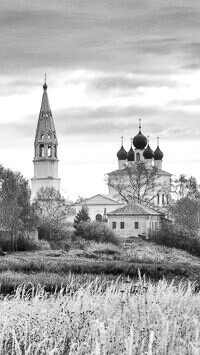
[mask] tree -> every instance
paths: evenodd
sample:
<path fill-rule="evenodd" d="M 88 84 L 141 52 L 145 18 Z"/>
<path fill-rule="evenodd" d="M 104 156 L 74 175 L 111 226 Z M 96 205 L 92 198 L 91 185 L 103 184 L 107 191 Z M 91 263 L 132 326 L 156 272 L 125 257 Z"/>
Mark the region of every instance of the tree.
<path fill-rule="evenodd" d="M 33 203 L 34 210 L 37 216 L 38 220 L 38 225 L 40 234 L 44 238 L 48 240 L 53 240 L 58 238 L 60 233 L 63 231 L 65 224 L 67 214 L 71 211 L 71 206 L 69 202 L 62 196 L 61 196 L 60 192 L 53 188 L 45 187 L 39 188 L 39 190 Z"/>
<path fill-rule="evenodd" d="M 196 178 L 192 176 L 188 177 L 184 174 L 182 174 L 178 177 L 180 178 L 175 178 L 172 183 L 172 192 L 175 200 L 185 198 L 187 197 L 188 198 L 196 200 L 200 199 L 200 186 L 197 182 Z"/>
<path fill-rule="evenodd" d="M 27 179 L 26 179 L 18 172 L 14 172 L 10 169 L 6 169 L 0 165 L 0 223 L 3 228 L 8 230 L 11 234 L 11 245 L 13 250 L 14 248 L 15 238 L 18 232 L 22 232 L 32 227 L 34 223 L 33 213 L 30 202 L 30 196 L 31 194 Z"/>
<path fill-rule="evenodd" d="M 74 219 L 74 228 L 77 229 L 77 225 L 78 226 L 80 222 L 89 222 L 90 220 L 89 214 L 88 212 L 88 208 L 85 204 L 85 206 L 82 206 L 81 210 L 78 212 Z"/>
<path fill-rule="evenodd" d="M 127 203 L 136 202 L 147 205 L 152 205 L 154 197 L 161 191 L 165 192 L 169 192 L 170 186 L 165 186 L 159 182 L 158 169 L 155 167 L 148 169 L 143 162 L 139 162 L 133 167 L 127 167 L 121 171 L 118 171 L 116 175 L 115 173 L 107 175 L 106 179 L 108 186 L 116 192 L 116 196 L 120 196 L 121 200 Z"/>
<path fill-rule="evenodd" d="M 186 231 L 195 232 L 199 226 L 200 209 L 200 205 L 199 201 L 190 198 L 186 196 L 176 201 L 172 206 L 170 210 L 171 210 L 172 217 L 174 220 L 175 224 L 181 227 Z"/>

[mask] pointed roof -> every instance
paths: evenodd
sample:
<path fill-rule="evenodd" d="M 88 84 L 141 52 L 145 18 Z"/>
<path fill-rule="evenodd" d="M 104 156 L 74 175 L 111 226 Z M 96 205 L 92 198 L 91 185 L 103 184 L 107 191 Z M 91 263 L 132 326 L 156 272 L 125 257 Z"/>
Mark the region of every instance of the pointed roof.
<path fill-rule="evenodd" d="M 50 106 L 47 91 L 46 77 L 45 82 L 43 86 L 43 93 L 42 98 L 40 111 L 38 120 L 35 138 L 35 144 L 37 144 L 41 139 L 41 134 L 43 134 L 47 136 L 50 132 L 51 136 L 51 140 L 48 142 L 51 142 L 55 144 L 58 144 L 57 139 L 54 122 Z"/>
<path fill-rule="evenodd" d="M 47 86 L 46 81 L 43 86 L 44 91 L 43 94 L 42 99 L 40 112 L 51 112 L 49 101 L 47 93 Z"/>

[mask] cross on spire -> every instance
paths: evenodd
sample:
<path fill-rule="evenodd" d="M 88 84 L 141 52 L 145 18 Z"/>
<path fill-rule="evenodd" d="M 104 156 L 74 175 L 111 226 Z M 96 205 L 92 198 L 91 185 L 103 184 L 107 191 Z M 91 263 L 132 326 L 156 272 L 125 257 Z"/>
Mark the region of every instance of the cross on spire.
<path fill-rule="evenodd" d="M 46 77 L 46 72 L 44 78 L 44 82 L 43 89 L 46 90 L 47 90 Z"/>
<path fill-rule="evenodd" d="M 123 141 L 124 137 L 122 135 L 121 137 L 121 144 L 123 147 Z"/>
<path fill-rule="evenodd" d="M 139 118 L 139 130 L 141 133 L 141 118 Z"/>
<path fill-rule="evenodd" d="M 159 137 L 157 137 L 157 145 L 159 148 Z"/>

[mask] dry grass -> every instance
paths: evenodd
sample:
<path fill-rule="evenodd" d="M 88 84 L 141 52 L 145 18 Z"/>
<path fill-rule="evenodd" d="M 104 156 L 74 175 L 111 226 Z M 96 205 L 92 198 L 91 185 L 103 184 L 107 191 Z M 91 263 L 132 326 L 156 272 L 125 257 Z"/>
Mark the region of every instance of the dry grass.
<path fill-rule="evenodd" d="M 200 354 L 200 339 L 199 335 L 200 319 L 200 295 L 194 293 L 192 285 L 175 287 L 172 282 L 169 286 L 165 281 L 160 281 L 157 285 L 147 284 L 140 278 L 137 288 L 134 292 L 132 283 L 123 284 L 116 282 L 109 285 L 105 288 L 105 284 L 99 285 L 98 280 L 88 285 L 82 286 L 75 294 L 69 284 L 67 289 L 68 293 L 64 295 L 62 290 L 57 296 L 45 294 L 42 289 L 38 289 L 35 295 L 33 290 L 26 293 L 25 289 L 19 289 L 13 298 L 4 298 L 0 303 L 0 355 L 7 355 L 29 355 L 49 354 L 70 355 L 80 354 L 109 355 L 113 354 L 130 355 L 151 354 L 172 355 L 179 354 L 183 355 L 190 354 Z"/>

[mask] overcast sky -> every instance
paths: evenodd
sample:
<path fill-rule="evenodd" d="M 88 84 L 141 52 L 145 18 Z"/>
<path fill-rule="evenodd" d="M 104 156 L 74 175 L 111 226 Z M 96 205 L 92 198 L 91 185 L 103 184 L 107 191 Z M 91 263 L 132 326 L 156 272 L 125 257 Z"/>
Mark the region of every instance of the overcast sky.
<path fill-rule="evenodd" d="M 88 197 L 98 193 L 108 193 L 104 180 L 104 174 L 117 168 L 116 154 L 120 147 L 120 137 L 124 135 L 124 147 L 128 150 L 130 146 L 130 138 L 138 133 L 138 118 L 142 117 L 142 132 L 150 137 L 150 147 L 156 149 L 156 137 L 160 136 L 160 148 L 164 152 L 163 169 L 176 175 L 183 173 L 196 176 L 200 180 L 200 6 L 199 0 L 87 0 L 22 0 L 1 0 L 0 6 L 0 162 L 5 166 L 19 171 L 28 178 L 33 177 L 33 144 L 43 90 L 44 73 L 47 73 L 48 94 L 58 137 L 59 172 L 63 193 L 73 199 L 80 195 Z"/>

